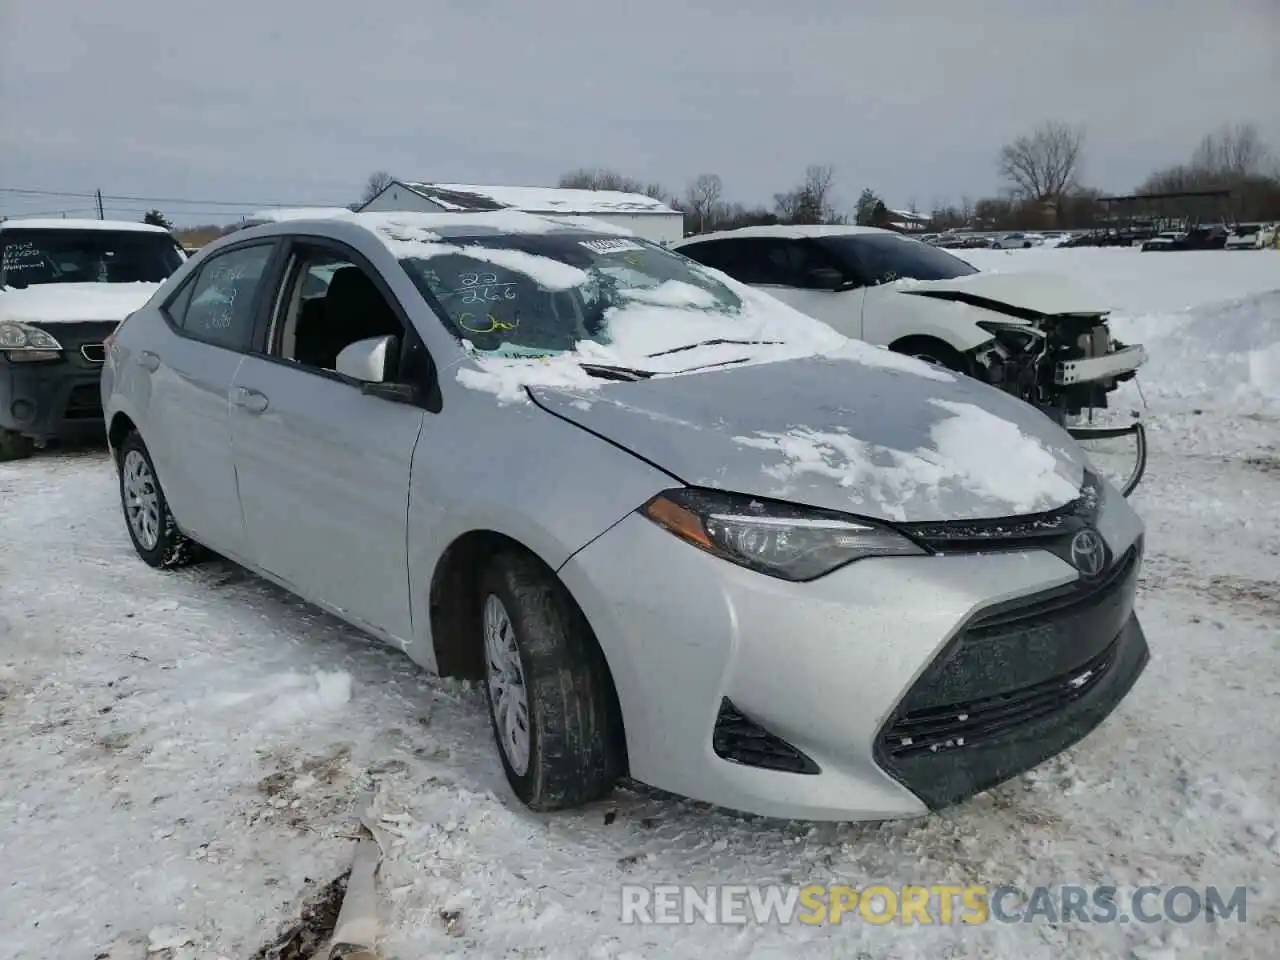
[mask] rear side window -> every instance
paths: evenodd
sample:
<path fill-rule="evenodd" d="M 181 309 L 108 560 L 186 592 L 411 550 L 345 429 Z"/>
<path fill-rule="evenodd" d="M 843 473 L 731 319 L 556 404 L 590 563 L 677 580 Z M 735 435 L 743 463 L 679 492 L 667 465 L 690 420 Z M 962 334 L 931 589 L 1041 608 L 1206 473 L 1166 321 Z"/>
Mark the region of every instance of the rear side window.
<path fill-rule="evenodd" d="M 247 352 L 251 342 L 255 319 L 255 307 L 263 278 L 274 248 L 274 243 L 263 243 L 234 249 L 214 256 L 201 267 L 193 282 L 189 282 L 167 309 L 172 320 L 187 336 L 213 345 L 240 352 Z"/>
<path fill-rule="evenodd" d="M 794 285 L 794 267 L 788 238 L 751 237 L 738 239 L 713 241 L 680 250 L 692 259 L 724 272 L 741 283 L 760 285 Z"/>

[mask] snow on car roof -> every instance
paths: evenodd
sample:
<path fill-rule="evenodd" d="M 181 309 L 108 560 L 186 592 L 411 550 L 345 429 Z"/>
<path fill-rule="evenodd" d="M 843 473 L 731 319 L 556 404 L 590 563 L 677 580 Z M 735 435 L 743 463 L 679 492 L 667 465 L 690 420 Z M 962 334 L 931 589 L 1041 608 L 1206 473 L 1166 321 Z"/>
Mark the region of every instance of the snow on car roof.
<path fill-rule="evenodd" d="M 690 243 L 723 238 L 770 237 L 800 238 L 822 236 L 855 235 L 883 235 L 902 236 L 894 231 L 877 228 L 849 225 L 766 225 L 737 228 L 730 230 L 696 235 L 671 244 L 672 248 Z"/>
<path fill-rule="evenodd" d="M 11 218 L 0 222 L 0 230 L 19 228 L 25 229 L 92 230 L 129 231 L 169 233 L 165 228 L 137 221 L 85 219 L 45 218 Z"/>
<path fill-rule="evenodd" d="M 672 214 L 677 212 L 663 202 L 643 194 L 618 191 L 518 186 L 490 186 L 444 183 L 406 182 L 405 186 L 447 209 L 460 211 L 474 208 L 468 205 L 472 198 L 509 208 L 534 213 L 598 214 L 603 213 L 649 213 Z"/>
<path fill-rule="evenodd" d="M 279 222 L 290 220 L 327 218 L 351 212 L 346 207 L 294 207 L 292 208 L 272 208 L 256 212 L 247 218 L 252 221 Z"/>

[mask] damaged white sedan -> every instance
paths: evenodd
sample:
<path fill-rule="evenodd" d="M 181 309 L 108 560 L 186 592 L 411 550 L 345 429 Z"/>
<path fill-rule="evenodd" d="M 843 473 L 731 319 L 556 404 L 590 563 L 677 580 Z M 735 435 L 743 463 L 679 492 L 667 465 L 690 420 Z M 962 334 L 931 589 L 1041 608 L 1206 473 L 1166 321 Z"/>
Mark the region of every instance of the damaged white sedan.
<path fill-rule="evenodd" d="M 1068 278 L 1050 273 L 984 273 L 946 251 L 891 231 L 865 227 L 778 225 L 746 228 L 696 236 L 671 246 L 681 254 L 767 292 L 848 336 L 939 364 L 996 386 L 1036 406 L 1082 440 L 1133 436 L 1134 464 L 1121 488 L 1127 496 L 1137 485 L 1145 468 L 1146 448 L 1142 423 L 1094 428 L 1070 422 L 1108 406 L 1108 397 L 1122 381 L 1132 379 L 1147 357 L 1141 345 L 1124 345 L 1112 339 L 1107 321 L 1108 307 Z"/>

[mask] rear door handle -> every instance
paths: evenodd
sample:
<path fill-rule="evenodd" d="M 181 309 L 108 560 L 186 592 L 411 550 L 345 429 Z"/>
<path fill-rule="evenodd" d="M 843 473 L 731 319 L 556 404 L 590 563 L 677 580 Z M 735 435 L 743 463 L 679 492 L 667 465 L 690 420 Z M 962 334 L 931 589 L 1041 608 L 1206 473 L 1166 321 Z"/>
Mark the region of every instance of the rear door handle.
<path fill-rule="evenodd" d="M 161 361 L 159 356 L 153 352 L 144 350 L 139 352 L 137 359 L 137 363 L 149 371 L 154 372 L 159 368 Z"/>
<path fill-rule="evenodd" d="M 258 391 L 238 386 L 233 396 L 233 403 L 238 406 L 253 414 L 260 414 L 268 408 L 269 402 L 266 395 Z"/>

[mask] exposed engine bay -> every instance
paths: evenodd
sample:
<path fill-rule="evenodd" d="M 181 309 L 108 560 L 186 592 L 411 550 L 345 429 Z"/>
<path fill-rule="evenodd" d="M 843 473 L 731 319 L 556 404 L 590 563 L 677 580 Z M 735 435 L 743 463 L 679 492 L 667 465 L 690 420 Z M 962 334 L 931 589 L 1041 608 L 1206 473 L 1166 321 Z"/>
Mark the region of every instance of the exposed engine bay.
<path fill-rule="evenodd" d="M 1003 389 L 1040 408 L 1060 422 L 1087 409 L 1108 408 L 1108 395 L 1122 382 L 1132 379 L 1147 356 L 1140 346 L 1130 347 L 1112 338 L 1106 319 L 1100 316 L 1067 316 L 1042 319 L 1034 325 L 985 325 L 993 335 L 993 340 L 972 352 L 973 375 Z"/>

